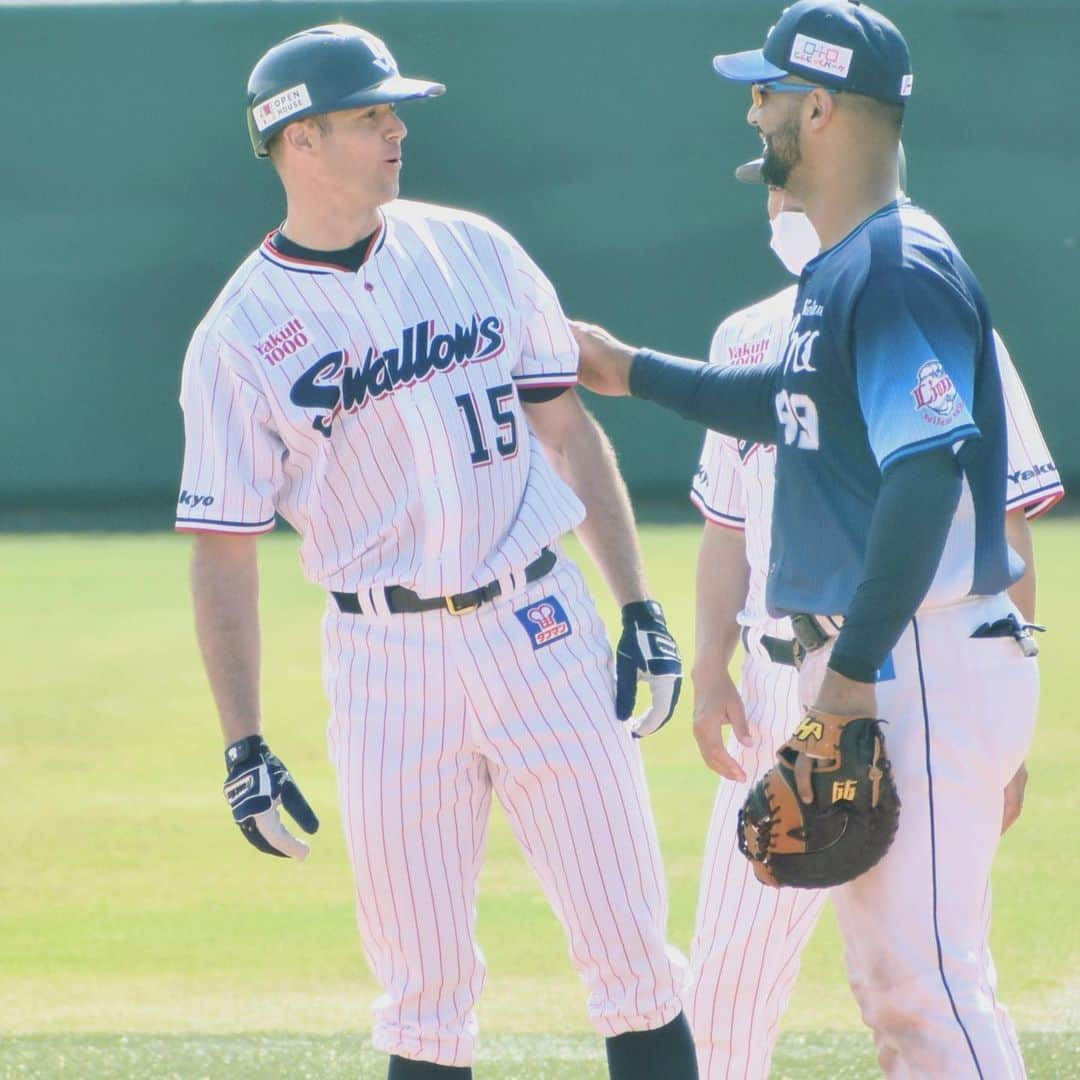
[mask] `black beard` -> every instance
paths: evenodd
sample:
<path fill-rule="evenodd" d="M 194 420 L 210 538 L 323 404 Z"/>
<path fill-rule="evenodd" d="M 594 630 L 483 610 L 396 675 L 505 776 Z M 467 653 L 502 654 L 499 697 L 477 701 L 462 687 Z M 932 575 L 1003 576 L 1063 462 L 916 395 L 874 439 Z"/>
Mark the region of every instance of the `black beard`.
<path fill-rule="evenodd" d="M 768 186 L 783 189 L 786 185 L 792 170 L 801 161 L 801 151 L 798 124 L 790 122 L 775 134 L 766 137 L 764 154 L 760 173 L 762 181 Z"/>

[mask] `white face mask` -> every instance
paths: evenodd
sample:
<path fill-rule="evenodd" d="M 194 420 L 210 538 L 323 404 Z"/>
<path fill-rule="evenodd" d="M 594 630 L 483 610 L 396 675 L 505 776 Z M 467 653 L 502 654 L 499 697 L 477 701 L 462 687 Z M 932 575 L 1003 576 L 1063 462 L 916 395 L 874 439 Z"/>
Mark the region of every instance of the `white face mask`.
<path fill-rule="evenodd" d="M 791 274 L 798 277 L 808 262 L 820 253 L 820 240 L 806 213 L 790 211 L 781 211 L 770 222 L 772 236 L 770 243 L 771 248 Z"/>

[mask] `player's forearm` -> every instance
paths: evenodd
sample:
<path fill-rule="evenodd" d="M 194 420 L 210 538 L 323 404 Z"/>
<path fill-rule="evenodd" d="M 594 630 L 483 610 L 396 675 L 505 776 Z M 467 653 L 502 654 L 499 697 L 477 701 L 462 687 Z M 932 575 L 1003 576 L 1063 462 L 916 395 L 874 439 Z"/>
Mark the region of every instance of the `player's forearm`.
<path fill-rule="evenodd" d="M 658 353 L 650 350 L 640 350 L 635 354 L 629 375 L 629 389 L 633 396 L 656 403 L 687 419 L 723 433 L 757 442 L 771 443 L 776 441 L 775 382 L 776 366 L 744 368 L 725 367 Z"/>
<path fill-rule="evenodd" d="M 191 566 L 191 583 L 197 636 L 204 665 L 216 704 L 226 745 L 260 731 L 259 689 L 260 641 L 258 614 L 258 578 L 255 538 L 200 533 L 195 538 Z"/>
<path fill-rule="evenodd" d="M 698 682 L 717 669 L 726 670 L 737 648 L 739 637 L 737 616 L 745 601 L 749 580 L 749 569 L 745 555 L 745 540 L 743 532 L 706 522 L 697 563 L 696 592 L 694 681 Z"/>
<path fill-rule="evenodd" d="M 1023 509 L 1017 509 L 1009 512 L 1006 516 L 1006 534 L 1009 545 L 1025 562 L 1026 568 L 1023 576 L 1009 588 L 1008 594 L 1026 621 L 1030 622 L 1035 620 L 1037 589 L 1035 560 L 1031 530 Z"/>
<path fill-rule="evenodd" d="M 646 598 L 648 590 L 631 502 L 610 441 L 594 419 L 583 411 L 583 422 L 575 426 L 556 462 L 556 468 L 585 505 L 586 517 L 575 533 L 601 572 L 619 606 Z"/>
<path fill-rule="evenodd" d="M 851 680 L 870 685 L 928 592 L 940 561 L 962 488 L 960 468 L 948 447 L 922 453 L 896 464 L 885 474 L 870 524 L 863 575 L 830 658 L 829 668 Z M 913 530 L 910 523 L 918 521 L 919 527 Z"/>

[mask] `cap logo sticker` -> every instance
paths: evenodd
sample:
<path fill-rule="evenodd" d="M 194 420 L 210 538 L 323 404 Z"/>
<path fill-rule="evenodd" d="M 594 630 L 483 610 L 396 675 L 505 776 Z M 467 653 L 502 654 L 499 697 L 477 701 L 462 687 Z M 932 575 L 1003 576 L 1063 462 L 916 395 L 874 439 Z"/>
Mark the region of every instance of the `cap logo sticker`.
<path fill-rule="evenodd" d="M 796 34 L 790 56 L 790 62 L 842 78 L 847 77 L 853 56 L 853 50 L 832 44 L 801 34 Z"/>
<path fill-rule="evenodd" d="M 372 64 L 391 76 L 398 74 L 397 66 L 385 43 L 378 39 L 367 42 L 372 52 Z"/>
<path fill-rule="evenodd" d="M 901 97 L 906 97 L 911 95 L 913 88 L 913 84 L 914 78 L 913 74 L 907 74 L 902 77 L 899 92 Z"/>
<path fill-rule="evenodd" d="M 312 102 L 306 84 L 300 84 L 275 95 L 254 108 L 254 120 L 257 130 L 261 132 L 273 124 L 284 118 L 311 106 Z"/>

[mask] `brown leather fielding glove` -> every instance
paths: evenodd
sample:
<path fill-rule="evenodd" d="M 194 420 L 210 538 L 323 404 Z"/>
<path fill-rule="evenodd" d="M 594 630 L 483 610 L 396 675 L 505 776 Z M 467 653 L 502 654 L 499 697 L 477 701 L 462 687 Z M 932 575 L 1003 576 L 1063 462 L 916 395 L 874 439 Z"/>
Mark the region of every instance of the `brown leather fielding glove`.
<path fill-rule="evenodd" d="M 751 862 L 757 879 L 768 885 L 819 888 L 841 884 L 860 876 L 878 862 L 891 845 L 898 825 L 900 804 L 879 719 L 841 716 L 810 708 L 795 733 L 777 753 L 777 762 L 751 789 L 738 816 L 738 847 Z"/>

